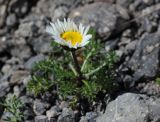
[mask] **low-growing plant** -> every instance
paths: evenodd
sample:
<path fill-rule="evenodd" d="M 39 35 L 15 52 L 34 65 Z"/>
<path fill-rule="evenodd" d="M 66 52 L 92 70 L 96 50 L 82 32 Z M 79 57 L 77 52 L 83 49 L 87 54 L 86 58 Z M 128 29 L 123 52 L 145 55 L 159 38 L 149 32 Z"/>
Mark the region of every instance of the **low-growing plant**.
<path fill-rule="evenodd" d="M 70 96 L 75 99 L 70 103 L 74 106 L 73 103 L 79 99 L 86 99 L 90 102 L 92 102 L 96 99 L 96 95 L 101 91 L 106 92 L 107 89 L 111 89 L 113 82 L 115 73 L 114 70 L 114 64 L 118 58 L 114 51 L 107 53 L 105 52 L 104 47 L 100 40 L 96 39 L 96 33 L 94 29 L 90 29 L 88 33 L 88 28 L 85 29 L 82 25 L 79 26 L 80 32 L 76 28 L 74 23 L 70 20 L 64 20 L 64 24 L 58 20 L 56 27 L 52 22 L 52 25 L 47 28 L 50 34 L 53 34 L 54 38 L 57 43 L 51 42 L 51 46 L 54 48 L 50 55 L 49 59 L 44 60 L 37 63 L 33 69 L 33 74 L 31 80 L 28 82 L 27 89 L 37 95 L 38 94 L 43 93 L 54 86 L 56 85 L 57 91 L 62 98 L 66 99 Z M 64 29 L 60 35 L 56 37 L 57 36 L 53 33 L 57 34 L 58 29 L 58 25 L 62 25 L 66 24 L 67 23 L 62 30 Z M 72 32 L 72 28 L 68 30 L 65 30 L 70 23 L 75 30 Z M 79 40 L 83 38 L 86 40 Z M 79 35 L 83 33 L 83 36 Z M 61 45 L 57 45 L 58 42 Z M 91 39 L 89 41 L 86 39 Z M 65 40 L 67 42 L 62 42 Z M 88 42 L 89 44 L 85 46 Z M 91 37 L 92 34 L 92 38 L 89 37 Z"/>
<path fill-rule="evenodd" d="M 23 120 L 24 115 L 23 114 L 22 110 L 23 106 L 22 102 L 14 95 L 10 95 L 12 96 L 8 96 L 2 104 L 4 106 L 5 110 L 5 112 L 9 112 L 11 114 L 8 116 L 7 117 L 5 120 L 2 121 L 9 122 L 22 122 Z"/>

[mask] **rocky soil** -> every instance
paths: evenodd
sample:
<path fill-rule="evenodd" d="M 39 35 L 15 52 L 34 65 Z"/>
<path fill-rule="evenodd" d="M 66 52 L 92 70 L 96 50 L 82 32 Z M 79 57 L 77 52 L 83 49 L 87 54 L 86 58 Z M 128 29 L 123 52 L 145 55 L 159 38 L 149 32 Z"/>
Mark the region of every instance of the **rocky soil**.
<path fill-rule="evenodd" d="M 25 122 L 87 122 L 113 122 L 160 122 L 160 86 L 154 82 L 157 77 L 160 76 L 160 0 L 0 0 L 0 101 L 8 95 L 8 94 L 13 93 L 20 98 L 25 105 L 24 113 Z M 46 25 L 50 20 L 54 21 L 57 19 L 62 19 L 68 17 L 73 18 L 77 23 L 80 22 L 87 24 L 95 28 L 99 37 L 105 45 L 106 51 L 115 50 L 120 59 L 117 70 L 118 76 L 117 81 L 120 87 L 113 95 L 106 95 L 106 103 L 108 103 L 105 111 L 100 109 L 102 103 L 100 103 L 96 110 L 86 111 L 84 115 L 77 110 L 70 109 L 67 101 L 57 101 L 52 92 L 46 92 L 42 98 L 34 97 L 26 92 L 26 84 L 30 76 L 32 67 L 36 61 L 37 62 L 46 58 L 51 50 L 50 43 L 51 38 L 45 32 Z M 2 105 L 0 105 L 0 114 L 1 122 L 7 116 Z"/>

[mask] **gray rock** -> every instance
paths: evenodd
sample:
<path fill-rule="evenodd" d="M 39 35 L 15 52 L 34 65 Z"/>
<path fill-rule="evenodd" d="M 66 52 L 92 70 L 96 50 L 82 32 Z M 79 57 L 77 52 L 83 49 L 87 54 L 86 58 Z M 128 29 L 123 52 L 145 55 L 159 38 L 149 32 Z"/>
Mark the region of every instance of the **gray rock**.
<path fill-rule="evenodd" d="M 88 119 L 84 116 L 82 116 L 80 120 L 80 122 L 88 122 Z"/>
<path fill-rule="evenodd" d="M 4 121 L 8 118 L 10 118 L 14 115 L 12 113 L 8 112 L 3 112 L 3 114 L 0 120 L 2 120 L 2 122 L 6 122 Z"/>
<path fill-rule="evenodd" d="M 48 122 L 48 120 L 47 116 L 43 115 L 39 115 L 41 116 L 36 116 L 35 118 L 35 122 Z"/>
<path fill-rule="evenodd" d="M 51 109 L 47 111 L 46 112 L 47 117 L 50 118 L 58 116 L 61 112 L 60 113 L 61 109 L 60 110 L 59 106 L 54 106 L 52 107 L 51 108 Z"/>
<path fill-rule="evenodd" d="M 112 4 L 116 2 L 116 0 L 95 0 L 95 2 L 105 2 L 109 4 Z"/>
<path fill-rule="evenodd" d="M 48 122 L 56 122 L 58 121 L 54 118 L 50 118 Z"/>
<path fill-rule="evenodd" d="M 44 15 L 49 17 L 53 17 L 54 16 L 54 12 L 56 7 L 55 0 L 47 0 L 47 3 L 46 0 L 40 0 L 37 2 L 37 6 L 32 8 L 32 12 L 34 15 L 35 17 L 35 15 L 39 17 L 42 17 Z"/>
<path fill-rule="evenodd" d="M 51 48 L 50 44 L 53 39 L 52 37 L 48 36 L 46 32 L 45 31 L 46 26 L 44 25 L 44 21 L 41 19 L 37 17 L 36 16 L 35 21 L 33 21 L 33 17 L 36 15 L 32 15 L 22 21 L 18 29 L 15 33 L 16 38 L 17 37 L 28 38 L 27 40 L 28 46 L 29 44 L 31 48 L 32 46 L 32 50 L 37 53 L 46 53 L 50 52 L 52 48 Z M 22 47 L 23 48 L 23 50 L 22 50 L 20 50 L 21 49 L 21 47 L 18 47 L 20 48 L 19 51 L 24 52 L 22 51 L 27 47 Z M 26 53 L 28 54 L 27 51 Z"/>
<path fill-rule="evenodd" d="M 56 0 L 55 2 L 56 6 L 60 6 L 61 5 L 69 7 L 73 6 L 76 2 L 75 0 L 57 0 L 59 1 Z"/>
<path fill-rule="evenodd" d="M 0 5 L 3 4 L 5 0 L 0 0 Z"/>
<path fill-rule="evenodd" d="M 7 93 L 8 91 L 9 93 L 10 87 L 8 82 L 7 82 L 0 82 L 0 98 L 6 95 Z"/>
<path fill-rule="evenodd" d="M 126 24 L 125 25 L 122 24 L 129 18 L 129 17 L 125 9 L 124 9 L 120 6 L 112 5 L 102 2 L 97 2 L 92 4 L 86 5 L 84 7 L 80 7 L 74 10 L 70 13 L 69 17 L 74 18 L 75 22 L 80 23 L 80 22 L 87 25 L 90 25 L 95 28 L 97 33 L 104 39 L 107 39 L 111 34 L 115 34 L 121 32 L 125 27 L 125 26 L 129 26 Z M 119 27 L 121 24 L 124 27 Z"/>
<path fill-rule="evenodd" d="M 15 85 L 17 86 L 14 86 L 13 91 L 14 93 L 13 94 L 17 97 L 19 97 L 21 92 L 19 86 Z"/>
<path fill-rule="evenodd" d="M 145 94 L 150 95 L 148 96 L 154 95 L 159 96 L 160 94 L 160 85 L 155 83 L 155 81 L 150 81 L 146 83 L 138 83 L 137 87 L 136 85 L 136 90 L 137 88 L 139 92 Z"/>
<path fill-rule="evenodd" d="M 15 14 L 9 14 L 11 15 L 7 16 L 6 21 L 7 26 L 12 27 L 16 25 L 17 23 L 17 19 Z"/>
<path fill-rule="evenodd" d="M 26 77 L 28 77 L 29 73 L 28 71 L 22 70 L 16 70 L 18 71 L 14 71 L 11 76 L 10 81 L 11 84 L 21 84 Z"/>
<path fill-rule="evenodd" d="M 40 100 L 36 99 L 34 102 L 33 109 L 36 115 L 42 115 L 50 105 L 47 103 L 45 103 Z"/>
<path fill-rule="evenodd" d="M 14 65 L 18 64 L 22 64 L 22 62 L 19 58 L 15 57 L 14 57 L 10 58 L 10 59 L 6 61 L 6 64 Z"/>
<path fill-rule="evenodd" d="M 61 109 L 66 108 L 70 107 L 69 106 L 69 102 L 65 101 L 62 101 L 59 106 Z"/>
<path fill-rule="evenodd" d="M 33 104 L 33 99 L 27 96 L 21 96 L 20 99 L 21 100 L 23 104 L 31 104 L 29 105 Z"/>
<path fill-rule="evenodd" d="M 160 121 L 160 99 L 154 98 L 150 98 L 145 95 L 130 93 L 126 93 L 122 95 L 121 95 L 118 97 L 113 101 L 109 103 L 106 109 L 106 110 L 105 114 L 99 117 L 98 117 L 96 122 L 148 122 L 152 120 L 152 122 L 156 122 Z"/>
<path fill-rule="evenodd" d="M 26 122 L 26 120 L 30 121 L 31 122 L 35 122 L 31 120 L 35 117 L 33 116 L 35 116 L 33 110 L 32 112 L 31 108 L 29 108 L 25 107 L 27 108 L 23 111 L 24 117 L 25 122 Z"/>
<path fill-rule="evenodd" d="M 34 51 L 38 53 L 47 53 L 51 52 L 51 48 L 52 49 L 50 45 L 52 39 L 47 35 L 43 34 L 45 35 L 40 36 L 36 38 L 30 38 L 32 39 L 28 42 L 33 46 Z"/>
<path fill-rule="evenodd" d="M 121 58 L 123 55 L 124 51 L 122 50 L 116 50 L 115 52 L 118 57 Z"/>
<path fill-rule="evenodd" d="M 134 51 L 135 50 L 137 41 L 132 41 L 126 45 L 125 48 L 125 53 L 127 54 Z"/>
<path fill-rule="evenodd" d="M 74 113 L 71 109 L 67 108 L 63 108 L 62 113 L 58 118 L 58 122 L 75 122 L 75 118 Z"/>
<path fill-rule="evenodd" d="M 159 66 L 160 58 L 159 60 L 160 44 L 160 38 L 159 34 L 153 33 L 155 34 L 150 34 L 145 36 L 145 37 L 138 41 L 137 45 L 136 43 L 136 47 L 135 51 L 128 64 L 128 68 L 129 66 L 134 72 L 133 76 L 135 81 L 141 80 L 139 79 L 142 78 L 146 78 L 146 79 L 155 77 L 157 74 L 159 70 Z"/>
<path fill-rule="evenodd" d="M 17 44 L 19 45 L 15 45 L 15 46 L 11 51 L 12 56 L 18 57 L 19 58 L 23 60 L 25 60 L 29 58 L 30 56 L 31 58 L 32 53 L 30 47 L 24 44 L 23 45 L 21 44 Z"/>
<path fill-rule="evenodd" d="M 25 122 L 36 122 L 33 120 L 25 120 Z"/>
<path fill-rule="evenodd" d="M 10 58 L 10 59 L 5 61 L 6 64 L 4 66 L 3 64 L 2 71 L 3 72 L 5 77 L 9 77 L 10 79 L 11 74 L 12 76 L 14 72 L 20 69 L 24 69 L 23 62 L 19 59 L 15 57 L 14 57 Z"/>
<path fill-rule="evenodd" d="M 34 24 L 35 23 L 30 21 L 28 22 L 21 22 L 21 25 L 20 23 L 19 27 L 15 32 L 15 36 L 18 37 L 25 37 L 23 38 L 29 37 L 33 35 L 32 31 L 32 27 Z"/>
<path fill-rule="evenodd" d="M 141 23 L 142 23 L 141 30 L 142 28 L 142 32 L 143 31 L 150 33 L 156 32 L 158 28 L 158 23 L 153 21 L 152 19 L 152 21 L 148 19 L 150 18 L 146 17 L 145 17 Z M 152 18 L 153 20 L 153 17 Z"/>
<path fill-rule="evenodd" d="M 98 114 L 95 112 L 88 112 L 86 113 L 86 117 L 88 121 L 89 122 L 96 122 L 96 119 L 94 118 L 98 117 Z"/>
<path fill-rule="evenodd" d="M 41 54 L 38 55 L 34 56 L 29 59 L 24 65 L 26 69 L 31 70 L 34 66 L 34 65 L 40 61 L 44 60 L 45 59 L 47 58 L 43 55 Z"/>
<path fill-rule="evenodd" d="M 142 0 L 145 4 L 150 5 L 154 4 L 154 0 Z"/>
<path fill-rule="evenodd" d="M 10 74 L 11 71 L 12 73 L 11 69 L 12 71 L 11 66 L 12 65 L 6 64 L 4 65 L 3 66 L 1 70 L 4 74 Z"/>
<path fill-rule="evenodd" d="M 4 51 L 5 50 L 7 46 L 6 41 L 6 37 L 5 36 L 1 38 L 0 39 L 0 53 Z"/>
<path fill-rule="evenodd" d="M 69 11 L 66 7 L 62 6 L 63 7 L 58 7 L 56 10 L 55 8 L 54 15 L 55 16 L 51 17 L 53 22 L 55 20 L 57 19 L 61 19 L 66 18 L 67 15 Z"/>
<path fill-rule="evenodd" d="M 135 1 L 133 0 L 116 0 L 116 4 L 118 4 L 126 8 L 128 8 L 130 4 L 131 4 Z"/>

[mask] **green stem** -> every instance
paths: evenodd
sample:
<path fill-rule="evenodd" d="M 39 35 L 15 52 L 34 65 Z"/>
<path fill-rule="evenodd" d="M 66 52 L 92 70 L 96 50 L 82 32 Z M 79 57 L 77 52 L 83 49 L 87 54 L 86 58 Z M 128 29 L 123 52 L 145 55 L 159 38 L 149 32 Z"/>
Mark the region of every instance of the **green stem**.
<path fill-rule="evenodd" d="M 82 83 L 82 72 L 81 72 L 79 64 L 75 53 L 75 50 L 72 50 L 71 52 L 75 65 L 76 70 L 78 74 L 78 78 L 77 83 L 80 87 Z"/>
<path fill-rule="evenodd" d="M 106 63 L 104 63 L 98 67 L 90 72 L 84 75 L 87 77 L 95 73 L 96 72 L 97 72 L 105 66 L 106 66 Z"/>
<path fill-rule="evenodd" d="M 72 70 L 76 77 L 78 75 L 77 71 L 75 69 L 72 64 L 69 64 L 70 69 Z"/>
<path fill-rule="evenodd" d="M 81 69 L 81 73 L 83 71 L 87 62 L 89 58 L 92 54 L 92 53 L 94 50 L 93 48 L 91 51 L 87 56 L 83 63 Z"/>

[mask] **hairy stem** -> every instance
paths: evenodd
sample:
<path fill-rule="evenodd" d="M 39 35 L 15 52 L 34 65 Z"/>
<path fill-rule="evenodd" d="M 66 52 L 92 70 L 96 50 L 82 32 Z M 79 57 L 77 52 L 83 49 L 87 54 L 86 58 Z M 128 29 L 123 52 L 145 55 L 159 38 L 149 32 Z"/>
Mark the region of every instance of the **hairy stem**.
<path fill-rule="evenodd" d="M 105 66 L 106 66 L 106 63 L 104 63 L 98 67 L 90 72 L 84 75 L 87 77 L 97 72 Z"/>
<path fill-rule="evenodd" d="M 89 58 L 92 54 L 94 50 L 93 48 L 87 56 L 83 63 L 81 69 L 81 73 L 83 71 L 87 62 Z"/>
<path fill-rule="evenodd" d="M 69 66 L 71 70 L 72 70 L 76 77 L 78 75 L 77 72 L 71 63 L 70 62 Z"/>
<path fill-rule="evenodd" d="M 82 72 L 81 72 L 79 64 L 75 53 L 75 50 L 72 50 L 71 52 L 75 65 L 76 70 L 78 74 L 78 85 L 81 85 L 82 83 Z"/>

